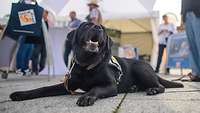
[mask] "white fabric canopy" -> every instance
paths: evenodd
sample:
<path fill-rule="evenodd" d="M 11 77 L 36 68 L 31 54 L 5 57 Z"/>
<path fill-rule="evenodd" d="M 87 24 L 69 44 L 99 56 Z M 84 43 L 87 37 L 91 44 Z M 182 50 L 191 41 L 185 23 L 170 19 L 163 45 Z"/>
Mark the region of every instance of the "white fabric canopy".
<path fill-rule="evenodd" d="M 154 5 L 156 0 L 101 0 L 99 3 L 99 8 L 102 13 L 104 19 L 108 19 L 125 18 L 139 18 L 147 16 L 149 17 L 151 14 Z M 59 2 L 58 2 L 54 0 L 41 0 L 40 3 L 42 6 L 52 11 L 57 16 L 64 16 L 68 15 L 71 10 L 76 11 L 78 15 L 78 17 L 84 18 L 88 13 L 88 8 L 87 4 L 89 3 L 89 0 L 59 0 Z"/>

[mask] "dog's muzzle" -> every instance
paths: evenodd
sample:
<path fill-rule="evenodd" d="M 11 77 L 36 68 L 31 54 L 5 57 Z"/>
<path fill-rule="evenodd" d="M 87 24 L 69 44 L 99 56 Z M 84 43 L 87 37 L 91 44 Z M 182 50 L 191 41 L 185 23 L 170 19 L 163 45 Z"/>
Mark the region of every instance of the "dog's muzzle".
<path fill-rule="evenodd" d="M 98 42 L 94 42 L 90 40 L 86 42 L 86 48 L 85 46 L 86 51 L 95 53 L 99 52 L 99 42 L 97 41 Z"/>

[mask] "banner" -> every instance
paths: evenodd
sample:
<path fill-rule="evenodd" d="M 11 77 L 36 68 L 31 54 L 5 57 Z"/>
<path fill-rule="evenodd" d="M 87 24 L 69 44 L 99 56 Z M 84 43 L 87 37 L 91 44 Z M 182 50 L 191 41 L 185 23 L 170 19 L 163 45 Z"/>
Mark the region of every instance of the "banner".
<path fill-rule="evenodd" d="M 11 15 L 10 16 L 8 24 L 6 31 L 7 34 L 13 36 L 20 35 L 35 36 L 40 37 L 42 32 L 42 22 L 43 8 L 37 5 L 21 3 L 12 3 Z"/>
<path fill-rule="evenodd" d="M 167 63 L 166 67 L 173 68 L 189 68 L 189 47 L 185 31 L 184 33 L 180 33 L 172 35 L 169 39 L 167 46 Z"/>

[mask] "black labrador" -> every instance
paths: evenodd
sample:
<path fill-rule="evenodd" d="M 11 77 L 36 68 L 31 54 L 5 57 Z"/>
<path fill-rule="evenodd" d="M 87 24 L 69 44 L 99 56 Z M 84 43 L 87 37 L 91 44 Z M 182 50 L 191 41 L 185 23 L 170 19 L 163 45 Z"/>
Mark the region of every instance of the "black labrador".
<path fill-rule="evenodd" d="M 124 93 L 136 91 L 146 91 L 147 95 L 154 95 L 165 92 L 165 88 L 180 88 L 184 87 L 181 83 L 177 83 L 165 80 L 160 77 L 156 74 L 151 66 L 143 61 L 116 57 L 115 58 L 113 63 L 110 63 L 112 58 L 111 53 L 112 40 L 108 36 L 105 31 L 104 27 L 100 25 L 96 25 L 92 23 L 85 22 L 80 25 L 78 29 L 72 32 L 68 36 L 68 43 L 71 43 L 73 45 L 74 57 L 74 63 L 72 63 L 70 76 L 68 76 L 68 79 L 63 83 L 52 86 L 44 87 L 27 91 L 22 91 L 11 93 L 10 98 L 14 101 L 19 101 L 43 97 L 62 95 L 70 94 L 74 91 L 78 89 L 82 89 L 86 92 L 78 99 L 77 104 L 79 106 L 89 106 L 94 104 L 97 99 L 105 98 L 115 96 L 119 93 Z"/>

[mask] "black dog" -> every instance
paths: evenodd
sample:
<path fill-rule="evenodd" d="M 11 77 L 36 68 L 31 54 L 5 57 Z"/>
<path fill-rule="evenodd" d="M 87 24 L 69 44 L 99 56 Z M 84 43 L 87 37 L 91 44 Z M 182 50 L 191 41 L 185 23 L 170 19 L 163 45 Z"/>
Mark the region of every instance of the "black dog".
<path fill-rule="evenodd" d="M 15 92 L 10 95 L 10 98 L 14 101 L 19 101 L 36 98 L 43 97 L 61 95 L 70 94 L 77 89 L 81 89 L 87 92 L 77 100 L 77 105 L 82 106 L 86 106 L 93 105 L 96 100 L 101 98 L 105 98 L 115 96 L 119 93 L 131 92 L 135 89 L 138 89 L 138 91 L 146 91 L 147 95 L 153 95 L 165 92 L 165 88 L 179 88 L 184 86 L 182 84 L 169 81 L 163 79 L 156 75 L 156 74 L 150 65 L 142 61 L 135 60 L 131 59 L 127 59 L 115 57 L 118 62 L 111 63 L 111 51 L 112 41 L 107 35 L 103 26 L 96 25 L 92 23 L 82 23 L 79 28 L 71 33 L 68 38 L 69 42 L 73 44 L 74 58 L 74 62 L 72 65 L 72 70 L 71 74 L 69 78 L 66 82 L 67 84 L 65 88 L 64 83 L 52 86 L 45 87 L 37 89 L 26 91 Z"/>

